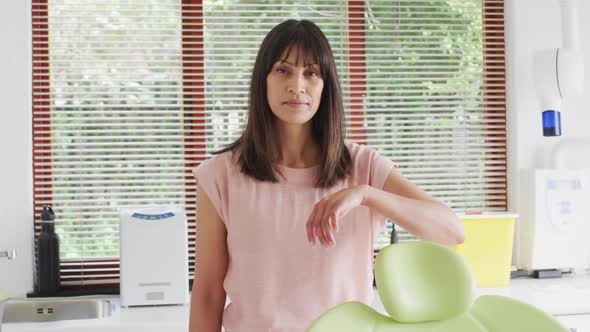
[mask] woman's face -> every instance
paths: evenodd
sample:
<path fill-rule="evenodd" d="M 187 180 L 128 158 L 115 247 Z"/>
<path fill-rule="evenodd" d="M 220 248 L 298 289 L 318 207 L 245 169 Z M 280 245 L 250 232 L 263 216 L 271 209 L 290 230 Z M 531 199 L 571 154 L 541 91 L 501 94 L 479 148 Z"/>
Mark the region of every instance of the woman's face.
<path fill-rule="evenodd" d="M 300 48 L 294 47 L 285 61 L 276 61 L 267 77 L 267 98 L 273 114 L 283 122 L 289 124 L 305 124 L 313 117 L 319 108 L 324 84 L 319 65 L 315 64 L 305 67 L 302 53 L 297 57 Z M 282 54 L 280 59 L 284 59 L 286 54 Z M 296 64 L 296 59 L 301 60 Z"/>

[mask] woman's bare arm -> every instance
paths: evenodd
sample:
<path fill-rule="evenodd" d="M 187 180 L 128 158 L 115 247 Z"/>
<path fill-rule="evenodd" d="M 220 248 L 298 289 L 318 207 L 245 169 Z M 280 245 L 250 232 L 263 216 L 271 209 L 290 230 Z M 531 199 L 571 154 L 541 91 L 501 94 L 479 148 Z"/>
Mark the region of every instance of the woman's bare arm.
<path fill-rule="evenodd" d="M 207 195 L 199 186 L 197 190 L 197 211 L 198 215 L 196 236 L 195 275 L 191 297 L 189 328 L 189 332 L 217 332 L 221 330 L 222 319 L 226 298 L 226 293 L 223 287 L 223 283 L 228 265 L 228 254 L 226 238 L 227 232 L 224 224 Z"/>
<path fill-rule="evenodd" d="M 419 239 L 426 240 L 448 245 L 454 245 L 462 243 L 465 237 L 463 227 L 455 213 L 445 205 L 439 202 L 405 178 L 394 168 L 390 173 L 382 190 L 367 186 L 364 204 L 379 211 Z"/>

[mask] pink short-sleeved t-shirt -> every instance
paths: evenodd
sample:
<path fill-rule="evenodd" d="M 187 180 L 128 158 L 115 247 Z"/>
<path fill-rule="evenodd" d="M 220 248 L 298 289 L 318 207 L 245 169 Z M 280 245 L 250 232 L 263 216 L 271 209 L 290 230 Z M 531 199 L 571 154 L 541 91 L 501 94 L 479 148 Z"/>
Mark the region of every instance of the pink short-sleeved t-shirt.
<path fill-rule="evenodd" d="M 373 260 L 373 237 L 376 230 L 382 228 L 386 218 L 377 212 L 363 206 L 354 209 L 339 220 L 339 232 L 335 234 L 336 245 L 331 248 L 325 248 L 317 244 L 313 247 L 307 242 L 306 223 L 314 205 L 321 198 L 354 185 L 366 184 L 382 189 L 394 163 L 367 146 L 347 141 L 346 145 L 350 152 L 353 163 L 352 174 L 329 188 L 316 188 L 314 184 L 317 178 L 318 166 L 298 169 L 280 166 L 284 177 L 278 183 L 264 182 L 241 173 L 231 152 L 220 154 L 202 163 L 194 171 L 198 183 L 206 193 L 226 226 L 229 264 L 224 283 L 224 287 L 231 302 L 226 308 L 223 315 L 223 327 L 229 332 L 304 332 L 319 315 L 337 304 L 349 301 L 359 301 L 370 305 L 372 300 Z"/>

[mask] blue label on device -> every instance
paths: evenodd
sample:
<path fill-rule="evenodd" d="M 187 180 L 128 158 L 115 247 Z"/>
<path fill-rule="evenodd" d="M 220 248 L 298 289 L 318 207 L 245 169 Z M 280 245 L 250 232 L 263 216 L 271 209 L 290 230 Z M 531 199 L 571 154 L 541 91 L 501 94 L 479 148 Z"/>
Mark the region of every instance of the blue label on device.
<path fill-rule="evenodd" d="M 167 212 L 169 213 L 157 214 L 149 214 L 133 213 L 132 218 L 140 219 L 145 220 L 160 220 L 172 217 L 175 215 L 171 212 Z"/>

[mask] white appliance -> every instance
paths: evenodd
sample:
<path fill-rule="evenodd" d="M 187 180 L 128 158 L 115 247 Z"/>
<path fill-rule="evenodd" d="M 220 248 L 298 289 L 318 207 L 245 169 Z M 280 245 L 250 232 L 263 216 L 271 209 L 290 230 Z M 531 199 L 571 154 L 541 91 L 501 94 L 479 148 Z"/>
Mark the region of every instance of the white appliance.
<path fill-rule="evenodd" d="M 188 304 L 189 293 L 188 268 L 188 247 L 186 215 L 184 209 L 178 206 L 161 206 L 163 207 L 121 208 L 120 213 L 120 255 L 121 273 L 120 287 L 121 305 L 126 306 L 177 304 Z"/>
<path fill-rule="evenodd" d="M 519 208 L 520 218 L 516 226 L 515 264 L 518 268 L 529 270 L 557 269 L 566 270 L 579 270 L 587 267 L 590 250 L 588 238 L 589 234 L 590 214 L 590 184 L 585 170 L 553 169 L 522 169 L 520 179 Z"/>

